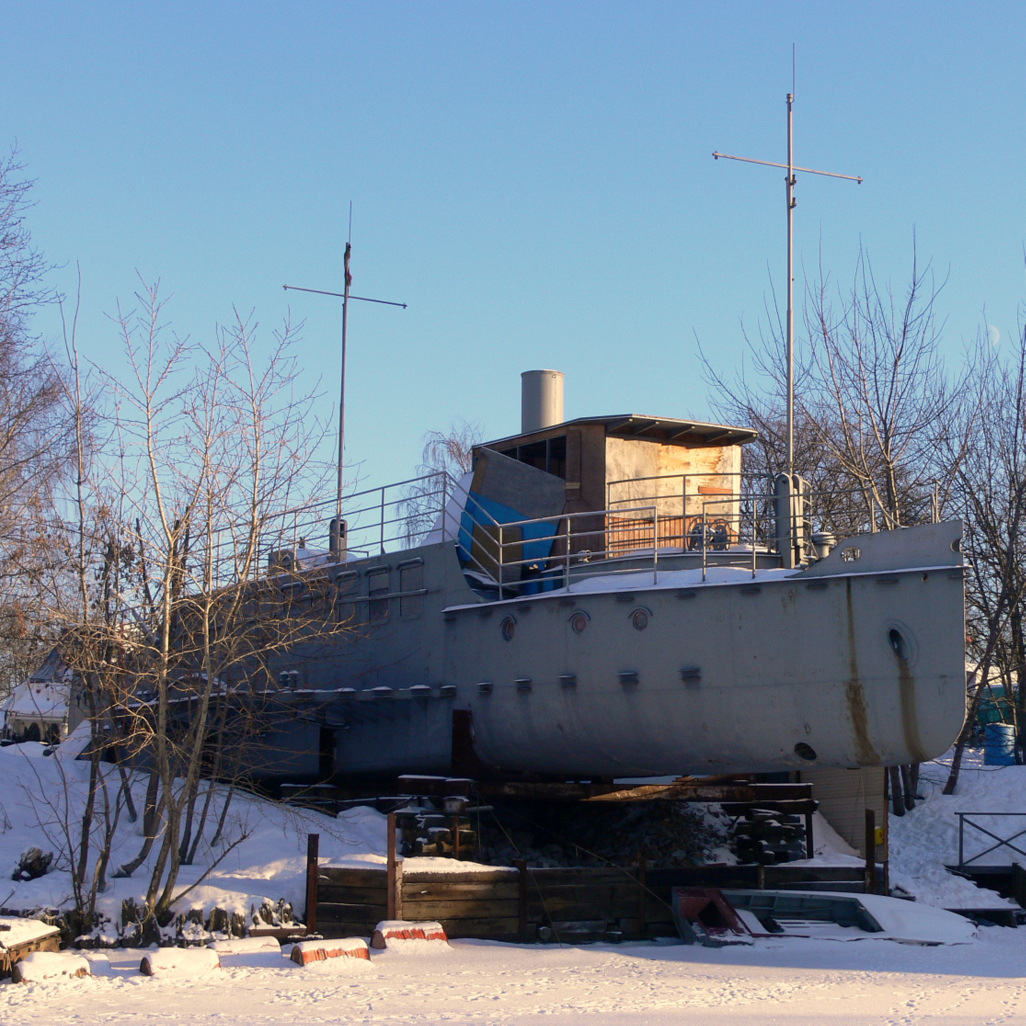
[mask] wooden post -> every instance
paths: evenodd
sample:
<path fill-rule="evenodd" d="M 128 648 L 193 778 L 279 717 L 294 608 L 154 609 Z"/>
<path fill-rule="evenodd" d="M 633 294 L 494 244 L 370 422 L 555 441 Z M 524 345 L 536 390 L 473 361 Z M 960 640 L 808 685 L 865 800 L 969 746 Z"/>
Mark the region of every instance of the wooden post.
<path fill-rule="evenodd" d="M 806 858 L 811 859 L 815 857 L 813 826 L 813 812 L 806 812 L 804 817 L 805 821 L 806 843 Z"/>
<path fill-rule="evenodd" d="M 638 929 L 638 938 L 644 940 L 646 937 L 646 921 L 647 899 L 646 872 L 646 863 L 640 851 L 637 856 L 637 872 L 638 892 L 637 907 Z"/>
<path fill-rule="evenodd" d="M 397 869 L 396 848 L 396 817 L 394 812 L 388 814 L 387 821 L 387 859 L 386 882 L 386 919 L 391 921 L 397 919 L 396 898 L 397 893 L 396 888 Z"/>
<path fill-rule="evenodd" d="M 1013 862 L 1012 867 L 1012 885 L 1013 897 L 1021 906 L 1026 907 L 1026 871 L 1021 864 L 1017 862 Z"/>
<path fill-rule="evenodd" d="M 396 920 L 400 921 L 404 920 L 403 897 L 404 866 L 402 860 L 397 858 L 395 864 L 394 918 Z"/>
<path fill-rule="evenodd" d="M 875 816 L 874 809 L 865 809 L 865 847 L 866 869 L 866 888 L 868 893 L 877 893 L 876 850 L 876 839 Z"/>
<path fill-rule="evenodd" d="M 317 925 L 318 879 L 318 864 L 319 834 L 311 833 L 308 838 L 306 873 L 306 924 L 308 933 L 316 933 Z"/>
<path fill-rule="evenodd" d="M 518 873 L 518 932 L 519 938 L 522 943 L 528 942 L 528 892 L 527 867 L 526 860 L 520 859 L 515 862 Z"/>

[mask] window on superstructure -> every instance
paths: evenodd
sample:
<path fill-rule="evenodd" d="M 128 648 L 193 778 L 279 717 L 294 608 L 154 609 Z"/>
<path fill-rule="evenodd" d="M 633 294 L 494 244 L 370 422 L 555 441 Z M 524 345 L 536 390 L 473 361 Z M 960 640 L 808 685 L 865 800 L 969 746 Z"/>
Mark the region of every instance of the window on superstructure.
<path fill-rule="evenodd" d="M 389 596 L 390 584 L 389 578 L 390 574 L 388 566 L 368 570 L 367 575 L 368 599 L 368 622 L 375 623 L 388 619 L 390 602 Z"/>
<path fill-rule="evenodd" d="M 344 571 L 335 577 L 335 594 L 334 598 L 336 622 L 344 623 L 358 618 L 357 614 L 360 607 L 358 599 L 358 574 L 354 571 Z"/>
<path fill-rule="evenodd" d="M 399 596 L 400 617 L 405 619 L 418 617 L 422 614 L 424 586 L 424 568 L 423 563 L 420 559 L 399 565 Z"/>

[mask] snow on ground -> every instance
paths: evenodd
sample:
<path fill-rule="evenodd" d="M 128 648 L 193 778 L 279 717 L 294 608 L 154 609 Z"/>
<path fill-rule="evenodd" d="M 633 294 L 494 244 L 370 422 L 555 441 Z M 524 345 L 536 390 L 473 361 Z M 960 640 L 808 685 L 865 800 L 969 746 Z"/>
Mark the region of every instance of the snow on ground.
<path fill-rule="evenodd" d="M 149 978 L 137 972 L 143 951 L 109 951 L 109 962 L 90 954 L 103 974 L 87 979 L 57 978 L 24 985 L 0 984 L 0 1022 L 6 1024 L 181 1024 L 380 1023 L 612 1024 L 621 1022 L 711 1024 L 1026 1023 L 1026 931 L 984 926 L 969 944 L 924 947 L 865 937 L 852 944 L 810 939 L 759 939 L 749 946 L 712 949 L 667 942 L 593 946 L 517 945 L 467 941 L 375 953 L 370 961 L 342 959 L 301 967 L 265 952 L 222 955 L 222 969 Z M 371 811 L 347 814 L 335 822 L 317 815 L 301 817 L 249 799 L 238 806 L 253 832 L 189 902 L 241 909 L 264 900 L 291 899 L 301 910 L 306 832 L 319 832 L 325 862 L 380 865 L 383 861 L 384 817 Z M 926 903 L 948 907 L 994 905 L 992 894 L 949 880 L 939 866 L 957 860 L 957 811 L 1026 812 L 1026 767 L 987 768 L 971 757 L 954 798 L 939 794 L 948 769 L 942 761 L 924 767 L 920 790 L 927 799 L 909 815 L 891 821 L 891 877 Z M 53 794 L 59 763 L 39 757 L 37 745 L 0 749 L 0 873 L 10 873 L 25 847 L 47 845 L 40 821 L 54 818 L 28 796 Z M 59 903 L 68 890 L 59 872 L 37 881 L 9 884 L 18 905 Z M 852 859 L 818 822 L 816 861 Z M 139 888 L 139 881 L 115 881 L 105 900 L 113 904 Z M 125 826 L 119 840 L 130 855 L 140 841 L 138 826 Z"/>
<path fill-rule="evenodd" d="M 230 808 L 226 838 L 233 840 L 245 833 L 249 834 L 180 905 L 180 909 L 218 907 L 243 914 L 265 902 L 290 901 L 300 915 L 304 907 L 307 833 L 318 833 L 321 859 L 341 864 L 384 865 L 385 817 L 370 809 L 353 810 L 334 820 L 316 813 L 295 810 L 247 796 L 236 796 Z M 75 750 L 72 737 L 55 756 L 43 757 L 44 746 L 30 742 L 0 749 L 0 907 L 21 910 L 70 907 L 71 889 L 64 864 L 37 880 L 6 883 L 26 848 L 36 847 L 58 853 L 64 844 L 62 821 L 66 820 L 65 781 L 71 793 L 81 795 L 89 765 L 69 757 L 65 749 Z M 100 901 L 100 910 L 115 920 L 125 898 L 141 898 L 148 882 L 147 863 L 129 879 L 111 879 Z M 141 819 L 133 824 L 123 812 L 116 835 L 112 864 L 114 868 L 134 858 L 143 842 Z M 179 881 L 182 889 L 198 881 L 201 867 L 223 852 L 203 849 L 195 867 L 183 867 Z M 137 809 L 144 807 L 145 779 L 139 775 L 133 789 Z M 220 805 L 216 805 L 210 816 L 216 817 Z"/>
<path fill-rule="evenodd" d="M 242 1024 L 257 1026 L 274 1023 L 467 1024 L 653 1024 L 802 1024 L 1009 1023 L 1026 1021 L 1026 932 L 992 927 L 971 946 L 913 947 L 882 941 L 836 944 L 806 940 L 761 940 L 750 947 L 715 949 L 660 943 L 585 947 L 525 946 L 459 940 L 436 951 L 384 951 L 370 960 L 338 959 L 301 968 L 281 957 L 281 966 L 237 964 L 205 973 L 149 978 L 137 973 L 141 952 L 114 952 L 108 977 L 49 980 L 33 984 L 0 986 L 0 1020 L 7 1026 L 149 1024 Z"/>
<path fill-rule="evenodd" d="M 946 871 L 944 866 L 958 864 L 958 812 L 1007 812 L 1023 814 L 1015 817 L 995 817 L 975 816 L 974 820 L 1002 838 L 1026 829 L 1026 766 L 993 767 L 984 765 L 981 751 L 968 750 L 963 761 L 956 795 L 945 796 L 941 793 L 951 764 L 951 754 L 921 767 L 919 793 L 926 799 L 902 817 L 890 816 L 889 826 L 890 881 L 923 901 L 945 908 L 993 908 L 1011 904 L 998 896 Z M 993 839 L 969 828 L 966 834 L 964 855 L 968 859 L 994 844 Z M 1002 847 L 979 861 L 983 865 L 1007 865 L 1014 860 L 1026 863 L 1026 859 Z M 1014 844 L 1026 851 L 1025 840 L 1021 837 Z"/>

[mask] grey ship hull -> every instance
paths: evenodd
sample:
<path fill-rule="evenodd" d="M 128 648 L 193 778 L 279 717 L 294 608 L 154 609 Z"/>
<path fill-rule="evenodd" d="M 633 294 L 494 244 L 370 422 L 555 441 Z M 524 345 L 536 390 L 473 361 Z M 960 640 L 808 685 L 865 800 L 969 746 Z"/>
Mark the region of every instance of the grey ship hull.
<path fill-rule="evenodd" d="M 936 757 L 948 749 L 963 724 L 965 705 L 961 524 L 947 523 L 863 536 L 803 570 L 770 571 L 712 567 L 703 584 L 694 553 L 659 559 L 659 569 L 611 577 L 600 567 L 562 589 L 500 600 L 485 598 L 468 583 L 453 544 L 444 542 L 351 563 L 337 581 L 339 608 L 354 621 L 349 637 L 295 651 L 282 671 L 292 674 L 292 688 L 277 699 L 282 707 L 260 775 L 284 779 L 465 772 L 452 753 L 470 743 L 477 758 L 498 772 L 581 778 L 790 770 L 813 765 L 846 767 L 902 764 Z M 420 587 L 379 597 L 374 612 L 361 580 L 374 571 L 400 581 L 403 568 L 416 567 Z"/>

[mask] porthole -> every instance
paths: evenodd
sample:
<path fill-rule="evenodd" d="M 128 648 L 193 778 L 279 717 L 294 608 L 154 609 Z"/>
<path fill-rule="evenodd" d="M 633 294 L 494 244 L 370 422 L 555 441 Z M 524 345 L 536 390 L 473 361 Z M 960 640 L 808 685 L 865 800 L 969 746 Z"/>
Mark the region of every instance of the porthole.
<path fill-rule="evenodd" d="M 905 639 L 901 632 L 895 628 L 891 628 L 888 633 L 888 638 L 893 651 L 902 660 L 907 661 L 908 657 L 908 651 Z"/>
<path fill-rule="evenodd" d="M 633 627 L 637 630 L 642 631 L 649 625 L 650 614 L 648 610 L 644 608 L 636 608 L 631 615 L 631 622 Z"/>
<path fill-rule="evenodd" d="M 500 624 L 500 628 L 503 639 L 508 642 L 512 640 L 515 635 L 516 629 L 516 620 L 513 616 L 509 615 L 504 617 Z"/>
<path fill-rule="evenodd" d="M 582 610 L 577 610 L 571 614 L 568 621 L 573 632 L 577 634 L 582 634 L 586 629 L 590 621 L 590 616 Z"/>
<path fill-rule="evenodd" d="M 841 554 L 842 561 L 847 562 L 855 562 L 860 558 L 861 552 L 859 548 L 852 546 L 842 549 Z"/>
<path fill-rule="evenodd" d="M 794 754 L 804 761 L 811 762 L 817 760 L 817 753 L 810 745 L 805 742 L 798 742 L 794 747 Z"/>
<path fill-rule="evenodd" d="M 914 668 L 918 661 L 918 646 L 915 636 L 908 626 L 901 621 L 893 620 L 884 624 L 886 643 L 891 652 L 900 663 L 910 668 Z"/>

